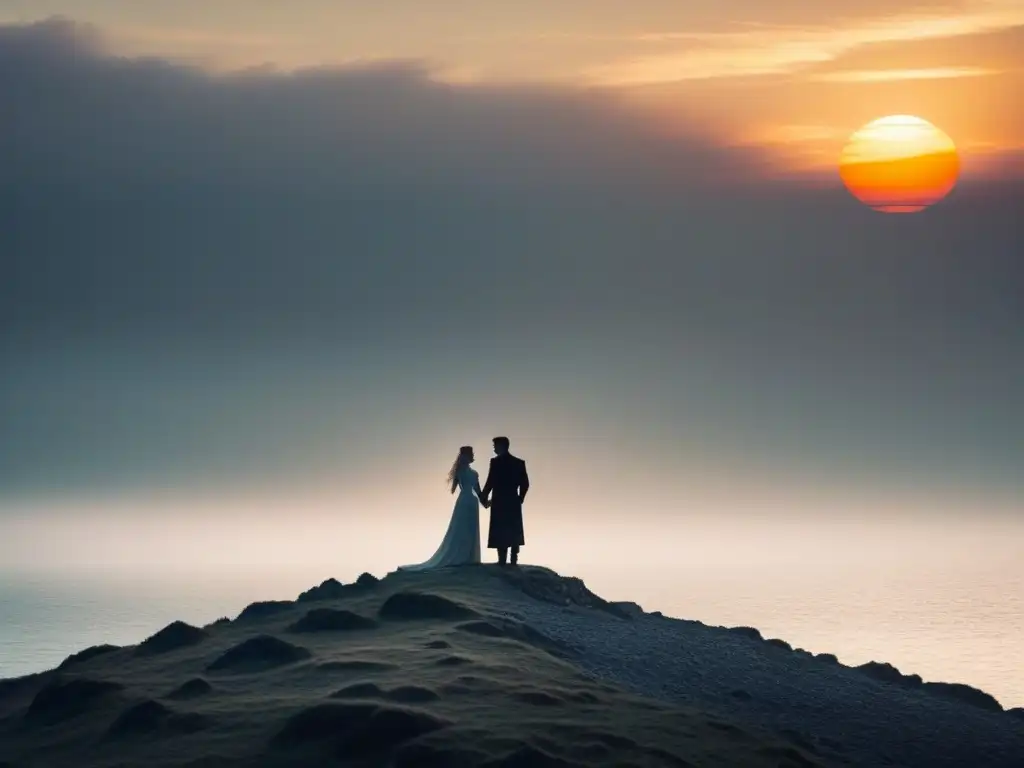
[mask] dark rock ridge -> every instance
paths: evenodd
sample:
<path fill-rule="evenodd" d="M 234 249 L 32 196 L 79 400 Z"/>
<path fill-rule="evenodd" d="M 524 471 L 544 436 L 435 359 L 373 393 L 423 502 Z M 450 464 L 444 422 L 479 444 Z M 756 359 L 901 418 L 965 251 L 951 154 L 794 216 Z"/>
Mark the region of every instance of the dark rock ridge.
<path fill-rule="evenodd" d="M 227 650 L 206 668 L 211 671 L 225 670 L 242 671 L 253 671 L 285 665 L 309 658 L 311 654 L 309 650 L 280 639 L 271 635 L 258 635 L 242 642 Z"/>
<path fill-rule="evenodd" d="M 456 629 L 466 633 L 495 638 L 502 638 L 517 641 L 538 648 L 558 657 L 563 658 L 569 655 L 575 650 L 564 643 L 551 638 L 525 623 L 503 618 L 492 618 L 488 620 L 472 621 L 457 625 Z"/>
<path fill-rule="evenodd" d="M 350 758 L 363 758 L 382 753 L 396 746 L 449 726 L 450 722 L 440 717 L 421 710 L 366 702 L 332 702 L 312 706 L 292 716 L 271 740 L 271 746 L 280 749 L 297 748 L 317 743 L 330 745 L 337 754 Z"/>
<path fill-rule="evenodd" d="M 346 585 L 334 578 L 328 578 L 320 584 L 303 592 L 297 597 L 296 602 L 305 602 L 325 600 L 343 599 L 357 593 L 372 588 L 381 581 L 371 574 L 364 572 L 358 577 L 354 583 Z"/>
<path fill-rule="evenodd" d="M 272 601 L 259 601 L 246 606 L 240 614 L 236 617 L 235 621 L 248 621 L 257 620 L 277 615 L 293 607 L 295 603 L 291 601 L 286 601 L 274 600 Z"/>
<path fill-rule="evenodd" d="M 922 687 L 927 692 L 944 698 L 956 700 L 960 702 L 995 712 L 1004 712 L 1003 707 L 995 697 L 981 690 L 965 684 L 959 683 L 935 682 L 925 682 Z"/>
<path fill-rule="evenodd" d="M 24 716 L 25 722 L 47 724 L 53 724 L 74 718 L 89 711 L 99 700 L 123 690 L 123 686 L 115 682 L 81 678 L 64 679 L 55 678 L 35 695 Z"/>
<path fill-rule="evenodd" d="M 65 670 L 69 667 L 77 664 L 86 662 L 90 659 L 115 651 L 120 650 L 120 646 L 105 644 L 88 647 L 80 652 L 68 656 L 57 668 L 59 670 Z"/>
<path fill-rule="evenodd" d="M 364 588 L 370 588 L 377 585 L 381 580 L 367 572 L 363 572 L 357 579 L 355 583 L 356 586 Z"/>
<path fill-rule="evenodd" d="M 923 682 L 921 677 L 917 675 L 904 675 L 895 667 L 891 664 L 871 661 L 854 668 L 859 672 L 881 682 L 898 684 L 907 687 L 916 687 L 921 686 Z"/>
<path fill-rule="evenodd" d="M 136 655 L 154 655 L 173 651 L 185 647 L 195 645 L 203 641 L 209 635 L 205 631 L 181 621 L 174 621 L 142 642 L 136 650 Z"/>
<path fill-rule="evenodd" d="M 628 615 L 632 618 L 643 616 L 645 612 L 640 605 L 634 602 L 626 601 L 617 601 L 615 602 L 610 602 L 609 605 L 621 612 Z"/>
<path fill-rule="evenodd" d="M 377 626 L 377 622 L 373 620 L 347 610 L 339 610 L 327 608 L 314 608 L 309 611 L 300 619 L 289 626 L 289 631 L 299 633 L 363 630 L 371 629 Z"/>
<path fill-rule="evenodd" d="M 889 663 L 871 661 L 854 668 L 856 671 L 881 683 L 896 685 L 910 689 L 918 689 L 930 694 L 957 701 L 993 712 L 1004 712 L 1001 704 L 992 695 L 966 684 L 939 682 L 926 682 L 917 674 L 906 675 Z M 750 627 L 722 628 L 730 633 L 804 656 L 808 656 L 824 663 L 838 665 L 839 661 L 834 655 L 825 653 L 815 655 L 802 649 L 792 649 L 788 643 L 780 639 L 765 639 L 757 629 Z"/>
<path fill-rule="evenodd" d="M 155 700 L 146 700 L 129 707 L 120 714 L 106 732 L 106 738 L 111 739 L 129 738 L 135 736 L 143 736 L 152 737 L 163 732 L 169 735 L 179 735 L 196 732 L 209 726 L 209 719 L 197 713 L 179 713 L 172 710 L 165 705 Z"/>
<path fill-rule="evenodd" d="M 760 631 L 753 627 L 739 626 L 737 627 L 726 628 L 726 631 L 756 641 L 765 641 Z"/>
<path fill-rule="evenodd" d="M 474 618 L 480 615 L 475 611 L 450 599 L 439 595 L 409 591 L 402 591 L 394 594 L 387 598 L 379 610 L 380 617 L 391 620 L 442 620 L 453 621 Z"/>
<path fill-rule="evenodd" d="M 334 578 L 328 578 L 319 585 L 311 588 L 303 592 L 297 597 L 296 602 L 305 602 L 323 600 L 339 599 L 344 597 L 350 592 L 341 582 Z"/>
<path fill-rule="evenodd" d="M 30 695 L 34 696 L 43 686 L 52 682 L 57 676 L 56 669 L 9 679 L 0 679 L 0 703 L 6 704 L 14 700 Z"/>
<path fill-rule="evenodd" d="M 622 619 L 631 620 L 639 607 L 634 603 L 626 607 L 607 601 L 590 591 L 581 579 L 574 577 L 563 577 L 548 569 L 537 567 L 509 568 L 499 571 L 501 577 L 532 598 L 557 605 L 574 605 L 604 611 Z"/>
<path fill-rule="evenodd" d="M 563 577 L 546 568 L 529 567 L 499 571 L 502 577 L 535 599 L 562 605 L 574 604 L 612 613 L 623 618 L 630 618 L 636 615 L 636 608 L 626 608 L 627 604 L 607 602 L 587 589 L 581 580 L 570 577 Z M 918 688 L 924 692 L 994 712 L 1004 712 L 998 700 L 989 694 L 966 684 L 924 681 L 917 675 L 904 675 L 892 665 L 871 662 L 856 669 L 876 680 L 909 688 Z M 839 661 L 833 653 L 812 654 L 802 649 L 794 651 L 788 642 L 777 638 L 765 639 L 758 629 L 751 627 L 722 628 L 728 632 L 789 652 L 810 656 L 825 664 L 840 665 Z"/>
<path fill-rule="evenodd" d="M 938 682 L 924 682 L 920 676 L 915 674 L 905 675 L 891 664 L 871 661 L 856 667 L 857 671 L 883 683 L 898 685 L 906 688 L 921 689 L 929 693 L 995 712 L 1000 712 L 1004 709 L 992 695 L 965 684 Z"/>
<path fill-rule="evenodd" d="M 222 673 L 255 673 L 310 659 L 310 650 L 269 634 L 259 634 L 227 649 L 207 667 L 217 688 L 198 676 L 162 694 L 163 702 L 128 694 L 121 684 L 82 676 L 94 669 L 115 669 L 121 657 L 164 653 L 202 643 L 210 637 L 231 638 L 240 630 L 233 621 L 222 619 L 201 629 L 175 621 L 135 647 L 94 646 L 67 657 L 55 671 L 0 682 L 0 717 L 33 734 L 39 725 L 64 727 L 67 721 L 76 730 L 95 723 L 108 740 L 182 735 L 208 727 L 212 721 L 200 714 L 179 711 L 192 699 L 228 691 L 231 680 Z M 404 576 L 384 583 L 396 591 L 383 602 L 374 618 L 320 603 L 373 590 L 379 581 L 368 573 L 348 585 L 331 578 L 299 595 L 296 601 L 253 602 L 235 621 L 253 620 L 257 631 L 334 632 L 367 629 L 389 622 L 418 621 L 450 622 L 445 626 L 428 626 L 418 643 L 427 649 L 425 663 L 445 668 L 445 677 L 455 677 L 436 689 L 445 694 L 507 696 L 510 701 L 554 712 L 576 700 L 569 692 L 493 688 L 476 657 L 456 653 L 452 645 L 482 644 L 471 636 L 526 643 L 564 658 L 577 650 L 536 630 L 522 616 L 531 612 L 521 603 L 519 615 L 511 611 L 492 617 L 482 602 L 460 597 L 464 585 L 459 581 L 457 590 L 417 591 Z M 425 748 L 418 737 L 450 725 L 444 718 L 414 708 L 435 701 L 439 694 L 432 688 L 410 685 L 388 688 L 373 681 L 376 673 L 397 670 L 394 664 L 343 657 L 352 650 L 344 644 L 331 651 L 342 658 L 316 662 L 318 671 L 341 673 L 328 679 L 342 686 L 324 702 L 297 713 L 271 741 L 278 749 L 327 749 L 371 764 L 397 744 L 393 765 L 417 765 L 410 761 Z M 560 606 L 576 606 L 602 612 L 623 621 L 601 622 L 617 632 L 628 633 L 639 625 L 623 623 L 647 616 L 636 603 L 606 601 L 589 591 L 581 580 L 560 576 L 546 569 L 530 567 L 474 570 L 472 579 L 501 580 L 533 599 Z M 848 669 L 876 682 L 854 683 L 871 694 L 881 696 L 881 686 L 895 686 L 983 710 L 982 715 L 956 709 L 959 715 L 986 719 L 1005 710 L 993 696 L 966 684 L 925 681 L 888 663 L 873 662 L 841 669 L 844 680 Z M 763 649 L 765 663 L 783 663 L 786 652 L 826 665 L 842 666 L 833 654 L 813 654 L 776 638 L 766 638 L 754 627 L 711 628 L 732 651 L 749 644 Z M 765 690 L 738 680 L 721 692 L 730 700 L 753 710 L 773 704 Z M 802 729 L 782 733 L 789 742 L 808 753 L 823 748 L 840 753 L 848 747 L 804 733 Z M 1007 710 L 1006 727 L 1012 735 L 1024 730 L 1024 708 Z M 798 761 L 799 752 L 782 750 L 777 754 L 780 766 L 807 765 Z M 258 624 L 261 619 L 284 615 L 279 624 Z M 432 639 L 426 630 L 447 633 L 448 640 Z M 88 661 L 119 652 L 123 654 L 88 665 Z M 169 688 L 185 678 L 184 674 L 163 683 Z M 286 752 L 284 761 L 306 757 Z M 911 702 L 911 697 L 897 694 L 894 699 Z"/>

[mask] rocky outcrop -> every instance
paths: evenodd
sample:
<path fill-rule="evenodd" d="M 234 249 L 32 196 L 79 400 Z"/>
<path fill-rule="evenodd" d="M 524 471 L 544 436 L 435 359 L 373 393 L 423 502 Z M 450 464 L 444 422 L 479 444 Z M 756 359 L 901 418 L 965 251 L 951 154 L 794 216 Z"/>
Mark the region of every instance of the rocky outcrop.
<path fill-rule="evenodd" d="M 315 608 L 310 610 L 300 619 L 289 626 L 289 631 L 297 633 L 330 632 L 336 632 L 374 629 L 378 622 L 347 610 L 337 610 L 329 608 Z"/>
<path fill-rule="evenodd" d="M 559 605 L 572 605 L 604 611 L 622 619 L 631 620 L 636 612 L 631 608 L 624 608 L 605 600 L 589 590 L 581 579 L 574 577 L 564 577 L 546 568 L 538 567 L 518 567 L 516 568 L 503 568 L 499 572 L 504 579 L 532 598 Z"/>
<path fill-rule="evenodd" d="M 275 616 L 293 607 L 295 603 L 291 601 L 286 601 L 274 600 L 272 601 L 259 601 L 246 606 L 234 621 L 238 622 L 253 621 Z"/>
<path fill-rule="evenodd" d="M 462 604 L 443 596 L 429 593 L 405 591 L 393 594 L 384 602 L 379 610 L 380 618 L 400 621 L 417 620 L 444 620 L 455 621 L 478 617 L 477 612 Z"/>
<path fill-rule="evenodd" d="M 68 656 L 57 668 L 59 670 L 64 670 L 72 666 L 83 663 L 93 658 L 119 650 L 120 646 L 105 644 L 101 644 L 87 648 L 77 653 Z"/>
<path fill-rule="evenodd" d="M 209 635 L 205 631 L 181 621 L 176 620 L 142 642 L 136 650 L 136 655 L 152 655 L 170 652 L 178 649 L 195 645 L 204 640 Z"/>
<path fill-rule="evenodd" d="M 305 602 L 342 599 L 372 588 L 378 584 L 380 580 L 371 574 L 364 571 L 352 584 L 344 584 L 335 578 L 328 578 L 320 584 L 303 592 L 297 597 L 296 602 Z"/>
<path fill-rule="evenodd" d="M 262 670 L 289 664 L 306 659 L 312 655 L 308 649 L 293 644 L 270 635 L 258 635 L 242 642 L 226 651 L 206 668 L 211 671 L 235 671 L 246 672 Z"/>

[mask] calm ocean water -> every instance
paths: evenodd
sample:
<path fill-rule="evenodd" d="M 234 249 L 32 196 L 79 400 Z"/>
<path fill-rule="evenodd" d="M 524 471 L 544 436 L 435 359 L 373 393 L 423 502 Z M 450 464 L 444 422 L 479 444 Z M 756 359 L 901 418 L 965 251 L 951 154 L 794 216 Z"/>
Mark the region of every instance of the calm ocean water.
<path fill-rule="evenodd" d="M 915 672 L 927 679 L 964 682 L 991 692 L 1008 708 L 1024 704 L 1024 563 L 1004 560 L 993 563 L 982 558 L 928 568 L 866 563 L 860 568 L 822 569 L 815 566 L 753 569 L 680 566 L 672 570 L 589 566 L 568 571 L 583 577 L 592 589 L 610 599 L 638 601 L 647 609 L 715 624 L 756 626 L 765 633 L 816 652 L 835 652 L 844 663 L 857 664 L 872 659 L 892 662 L 906 673 Z M 134 644 L 176 618 L 199 625 L 223 616 L 234 617 L 249 601 L 290 598 L 330 574 L 296 569 L 279 572 L 243 569 L 215 575 L 183 574 L 148 577 L 131 573 L 9 571 L 0 575 L 0 678 L 52 668 L 69 654 L 98 643 Z"/>

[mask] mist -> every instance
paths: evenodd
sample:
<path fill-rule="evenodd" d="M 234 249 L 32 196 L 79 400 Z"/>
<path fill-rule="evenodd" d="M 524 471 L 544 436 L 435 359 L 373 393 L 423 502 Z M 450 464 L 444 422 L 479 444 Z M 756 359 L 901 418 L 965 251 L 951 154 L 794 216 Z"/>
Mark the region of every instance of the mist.
<path fill-rule="evenodd" d="M 849 498 L 918 498 L 913 507 L 940 515 L 1018 515 L 1024 424 L 1018 186 L 967 179 L 947 202 L 920 217 L 881 217 L 859 206 L 836 184 L 779 173 L 779 157 L 722 143 L 697 125 L 670 127 L 609 91 L 533 85 L 446 85 L 415 61 L 280 73 L 266 68 L 216 75 L 166 60 L 113 57 L 95 29 L 57 20 L 0 29 L 0 87 L 8 102 L 0 129 L 0 371 L 0 513 L 12 518 L 27 500 L 48 499 L 65 515 L 118 495 L 214 498 L 341 489 L 355 498 L 403 496 L 400 513 L 448 504 L 437 480 L 463 442 L 486 456 L 491 436 L 508 433 L 553 501 L 611 517 L 641 497 L 647 515 L 670 515 L 690 498 L 720 498 L 719 514 L 740 514 L 744 500 L 821 491 L 833 494 L 814 514 L 843 516 Z M 339 504 L 339 514 L 355 519 L 366 506 Z M 135 515 L 155 514 L 156 502 L 138 505 Z"/>

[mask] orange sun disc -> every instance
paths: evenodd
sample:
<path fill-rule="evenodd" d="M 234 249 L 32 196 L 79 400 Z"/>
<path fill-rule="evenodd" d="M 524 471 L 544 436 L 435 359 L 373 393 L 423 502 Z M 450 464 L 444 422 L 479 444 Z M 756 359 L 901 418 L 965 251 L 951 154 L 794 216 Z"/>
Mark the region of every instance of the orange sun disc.
<path fill-rule="evenodd" d="M 946 197 L 956 184 L 959 174 L 959 159 L 955 145 L 949 136 L 926 120 L 908 115 L 894 115 L 874 120 L 852 134 L 840 157 L 839 172 L 846 187 L 855 198 L 876 211 L 891 213 L 910 213 L 924 210 Z"/>

